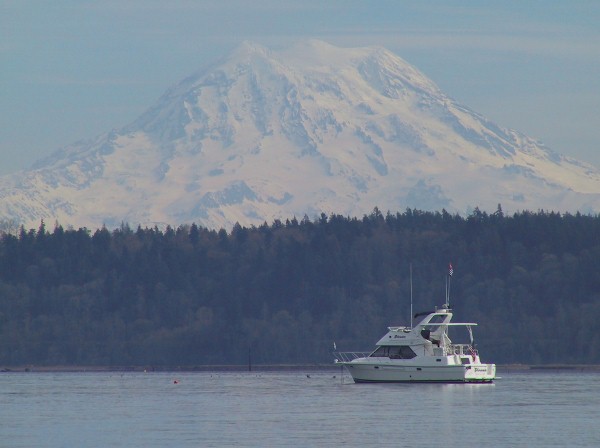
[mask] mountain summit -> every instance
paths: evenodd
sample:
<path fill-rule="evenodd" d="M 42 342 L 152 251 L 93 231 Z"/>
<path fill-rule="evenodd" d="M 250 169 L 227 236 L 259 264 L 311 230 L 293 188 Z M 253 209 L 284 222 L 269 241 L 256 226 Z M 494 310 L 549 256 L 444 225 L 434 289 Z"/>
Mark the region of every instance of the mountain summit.
<path fill-rule="evenodd" d="M 600 171 L 593 166 L 558 154 L 517 131 L 502 128 L 445 95 L 430 79 L 399 57 L 383 48 L 339 48 L 313 39 L 283 51 L 274 51 L 246 41 L 222 61 L 185 79 L 165 93 L 154 106 L 129 125 L 89 141 L 67 146 L 26 171 L 0 177 L 0 216 L 34 227 L 41 219 L 90 228 L 118 226 L 122 222 L 145 225 L 196 223 L 210 228 L 231 227 L 235 223 L 256 225 L 278 219 L 336 213 L 358 217 L 374 209 L 401 211 L 408 207 L 464 213 L 475 207 L 494 211 L 499 203 L 507 210 L 540 210 L 600 212 Z"/>

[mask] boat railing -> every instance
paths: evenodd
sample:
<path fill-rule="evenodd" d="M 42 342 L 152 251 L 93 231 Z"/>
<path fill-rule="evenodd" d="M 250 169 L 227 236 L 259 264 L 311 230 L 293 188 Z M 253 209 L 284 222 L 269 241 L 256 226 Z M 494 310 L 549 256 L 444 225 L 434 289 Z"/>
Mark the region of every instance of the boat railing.
<path fill-rule="evenodd" d="M 335 360 L 335 362 L 350 362 L 354 360 L 359 358 L 368 357 L 370 353 L 371 352 L 334 352 Z"/>
<path fill-rule="evenodd" d="M 451 344 L 446 347 L 446 351 L 447 355 L 469 355 L 471 356 L 477 353 L 475 349 L 469 344 Z"/>

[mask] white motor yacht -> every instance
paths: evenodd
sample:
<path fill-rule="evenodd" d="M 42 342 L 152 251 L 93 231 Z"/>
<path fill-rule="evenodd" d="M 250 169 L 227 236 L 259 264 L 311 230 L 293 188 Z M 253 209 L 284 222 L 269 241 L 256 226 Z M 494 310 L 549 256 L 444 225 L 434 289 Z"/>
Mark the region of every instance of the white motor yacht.
<path fill-rule="evenodd" d="M 441 309 L 415 314 L 415 319 L 419 318 L 418 324 L 412 328 L 406 327 L 388 327 L 388 332 L 377 342 L 375 350 L 371 353 L 343 352 L 335 352 L 335 363 L 346 367 L 356 383 L 379 382 L 491 383 L 496 377 L 496 364 L 482 363 L 478 352 L 474 346 L 472 328 L 477 323 L 452 323 L 453 312 L 446 303 Z M 466 327 L 470 338 L 470 343 L 458 344 L 451 341 L 448 335 L 449 327 Z"/>

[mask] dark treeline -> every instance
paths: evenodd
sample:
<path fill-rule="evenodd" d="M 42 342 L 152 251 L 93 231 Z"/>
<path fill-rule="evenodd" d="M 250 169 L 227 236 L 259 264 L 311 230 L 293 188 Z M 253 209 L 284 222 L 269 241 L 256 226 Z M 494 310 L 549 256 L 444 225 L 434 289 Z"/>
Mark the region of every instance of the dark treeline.
<path fill-rule="evenodd" d="M 457 321 L 479 321 L 475 336 L 484 361 L 502 363 L 600 363 L 600 337 L 597 320 L 600 315 L 600 217 L 539 212 L 504 216 L 500 208 L 491 215 L 476 209 L 469 217 L 412 210 L 403 213 L 382 215 L 377 209 L 361 219 L 322 215 L 318 220 L 291 220 L 249 228 L 236 225 L 231 232 L 209 230 L 193 225 L 167 229 L 121 227 L 115 230 L 63 229 L 58 223 L 51 232 L 41 223 L 40 228 L 2 235 L 0 242 L 0 365 L 164 365 L 246 364 L 250 353 L 254 363 L 331 363 L 333 341 L 340 350 L 369 350 L 389 325 L 410 325 L 410 286 L 409 267 L 412 263 L 414 312 L 443 304 L 448 261 L 454 264 L 450 301 Z"/>

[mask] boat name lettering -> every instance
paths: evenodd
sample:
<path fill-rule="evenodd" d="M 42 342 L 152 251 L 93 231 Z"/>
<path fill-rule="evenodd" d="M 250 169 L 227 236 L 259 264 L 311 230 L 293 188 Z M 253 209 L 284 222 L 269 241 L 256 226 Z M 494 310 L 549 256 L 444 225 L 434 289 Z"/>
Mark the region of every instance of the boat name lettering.
<path fill-rule="evenodd" d="M 406 338 L 406 336 L 394 335 L 394 338 Z"/>

